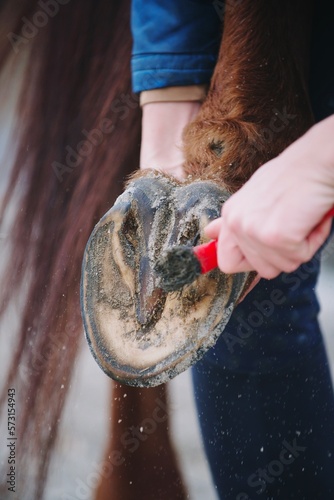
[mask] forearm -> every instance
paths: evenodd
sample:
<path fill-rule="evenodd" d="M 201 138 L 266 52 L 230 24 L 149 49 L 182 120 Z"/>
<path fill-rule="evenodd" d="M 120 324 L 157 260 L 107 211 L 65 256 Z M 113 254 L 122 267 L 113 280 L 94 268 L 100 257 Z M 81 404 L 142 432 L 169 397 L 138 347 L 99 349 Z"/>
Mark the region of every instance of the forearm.
<path fill-rule="evenodd" d="M 221 32 L 221 21 L 213 5 L 205 2 L 199 3 L 188 0 L 171 1 L 147 0 L 144 5 L 140 0 L 132 0 L 132 8 L 131 23 L 133 39 L 133 47 L 131 64 L 133 88 L 135 92 L 168 87 L 203 84 L 208 84 L 215 66 L 220 44 Z"/>
<path fill-rule="evenodd" d="M 193 119 L 197 113 L 214 69 L 220 43 L 221 31 L 221 21 L 212 5 L 184 0 L 176 2 L 160 2 L 156 0 L 149 0 L 144 9 L 140 0 L 132 0 L 132 32 L 133 36 L 132 71 L 133 90 L 141 93 L 142 116 L 141 168 L 150 168 L 159 169 L 179 178 L 183 177 L 182 167 L 183 157 L 181 148 L 183 128 Z M 160 92 L 164 93 L 161 100 Z"/>
<path fill-rule="evenodd" d="M 308 165 L 308 174 L 312 175 L 313 172 L 317 177 L 320 169 L 323 181 L 328 184 L 329 189 L 334 188 L 334 114 L 313 126 L 310 130 L 283 152 L 281 156 L 283 160 L 288 162 L 292 161 L 295 162 L 300 161 Z"/>

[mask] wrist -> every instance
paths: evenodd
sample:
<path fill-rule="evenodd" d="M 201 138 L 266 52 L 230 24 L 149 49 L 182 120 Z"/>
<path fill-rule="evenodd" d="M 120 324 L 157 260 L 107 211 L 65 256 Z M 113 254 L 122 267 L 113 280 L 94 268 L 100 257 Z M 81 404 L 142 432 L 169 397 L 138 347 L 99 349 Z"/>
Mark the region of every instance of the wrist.
<path fill-rule="evenodd" d="M 280 156 L 283 161 L 279 162 L 283 165 L 290 165 L 289 170 L 293 169 L 300 178 L 300 181 L 308 179 L 327 186 L 328 192 L 332 191 L 334 197 L 334 143 L 333 139 L 334 135 L 334 114 L 328 118 L 318 123 L 312 127 L 301 137 L 282 152 Z"/>
<path fill-rule="evenodd" d="M 140 169 L 151 168 L 162 170 L 175 176 L 175 171 L 179 172 L 183 162 L 182 141 L 183 128 L 196 117 L 201 105 L 200 101 L 186 101 L 170 102 L 166 102 L 151 102 L 143 105 L 142 110 L 142 136 L 140 162 Z"/>

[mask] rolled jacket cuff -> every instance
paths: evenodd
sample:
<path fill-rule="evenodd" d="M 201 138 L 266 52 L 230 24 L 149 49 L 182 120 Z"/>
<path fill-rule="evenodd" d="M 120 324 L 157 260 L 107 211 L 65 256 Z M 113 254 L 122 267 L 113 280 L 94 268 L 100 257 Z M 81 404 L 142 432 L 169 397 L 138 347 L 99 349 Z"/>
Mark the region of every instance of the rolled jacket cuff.
<path fill-rule="evenodd" d="M 209 84 L 216 62 L 216 54 L 198 54 L 189 56 L 188 54 L 151 54 L 149 55 L 134 55 L 131 62 L 132 70 L 132 84 L 134 92 L 139 92 L 167 87 Z"/>

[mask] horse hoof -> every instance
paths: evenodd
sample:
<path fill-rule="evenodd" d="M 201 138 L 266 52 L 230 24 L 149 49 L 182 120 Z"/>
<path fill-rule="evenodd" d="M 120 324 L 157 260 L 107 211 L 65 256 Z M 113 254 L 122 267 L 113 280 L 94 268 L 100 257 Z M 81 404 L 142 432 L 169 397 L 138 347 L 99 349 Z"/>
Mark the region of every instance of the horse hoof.
<path fill-rule="evenodd" d="M 168 293 L 161 289 L 153 271 L 154 265 L 161 252 L 174 245 L 203 243 L 202 231 L 207 222 L 219 216 L 222 205 L 229 195 L 223 188 L 210 181 L 195 181 L 189 184 L 181 184 L 170 178 L 153 172 L 148 175 L 134 180 L 95 227 L 86 246 L 83 262 L 81 289 L 81 306 L 86 337 L 93 355 L 104 372 L 114 379 L 132 386 L 152 386 L 164 383 L 192 365 L 214 344 L 226 325 L 232 312 L 249 281 L 249 273 L 226 275 L 217 269 L 197 278 L 195 282 L 185 286 L 178 292 Z"/>

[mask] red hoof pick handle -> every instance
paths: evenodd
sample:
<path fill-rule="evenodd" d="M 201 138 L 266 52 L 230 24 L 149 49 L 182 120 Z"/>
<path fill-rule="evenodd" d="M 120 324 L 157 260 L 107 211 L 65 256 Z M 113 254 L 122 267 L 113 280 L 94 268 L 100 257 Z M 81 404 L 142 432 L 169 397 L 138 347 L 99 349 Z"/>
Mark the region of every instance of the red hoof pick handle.
<path fill-rule="evenodd" d="M 165 291 L 170 292 L 181 289 L 184 285 L 192 283 L 199 275 L 209 272 L 217 267 L 217 240 L 213 240 L 206 243 L 195 247 L 187 246 L 178 246 L 168 249 L 158 260 L 154 268 L 155 272 L 159 277 L 161 286 Z M 334 217 L 334 206 L 324 216 L 321 223 L 331 217 Z"/>

